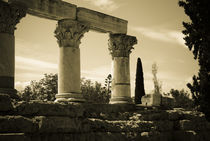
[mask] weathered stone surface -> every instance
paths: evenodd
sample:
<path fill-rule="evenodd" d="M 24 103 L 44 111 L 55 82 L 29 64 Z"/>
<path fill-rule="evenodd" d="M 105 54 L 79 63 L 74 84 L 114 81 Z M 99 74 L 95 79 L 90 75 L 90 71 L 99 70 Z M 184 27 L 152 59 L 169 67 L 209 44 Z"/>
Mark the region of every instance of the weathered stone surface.
<path fill-rule="evenodd" d="M 179 122 L 179 126 L 181 130 L 192 130 L 201 131 L 205 131 L 209 130 L 210 133 L 210 124 L 208 122 L 200 121 L 196 120 L 198 121 L 188 120 L 182 120 L 180 121 Z"/>
<path fill-rule="evenodd" d="M 173 138 L 170 132 L 143 132 L 139 134 L 132 140 L 137 141 L 173 141 Z"/>
<path fill-rule="evenodd" d="M 156 130 L 161 132 L 166 131 L 173 131 L 174 127 L 174 125 L 173 121 L 169 121 L 165 120 L 163 121 L 156 121 L 154 122 L 155 126 L 155 128 Z"/>
<path fill-rule="evenodd" d="M 15 107 L 16 114 L 23 115 L 27 115 L 46 116 L 64 116 L 75 117 L 79 117 L 83 116 L 84 109 L 82 105 L 78 104 L 62 104 L 51 102 L 41 102 L 33 101 L 31 102 L 19 102 Z"/>
<path fill-rule="evenodd" d="M 44 133 L 78 133 L 87 132 L 89 130 L 89 126 L 81 119 L 65 117 L 59 117 L 53 116 L 55 117 L 50 117 L 38 116 L 40 117 L 35 117 L 35 120 L 38 122 L 39 126 L 39 132 Z"/>
<path fill-rule="evenodd" d="M 0 141 L 32 141 L 29 139 L 31 138 L 24 135 L 26 134 L 22 133 L 0 133 Z"/>
<path fill-rule="evenodd" d="M 19 22 L 21 19 L 22 18 L 26 15 L 26 8 L 22 6 L 18 5 L 9 5 L 8 3 L 1 1 L 0 2 L 0 18 L 1 16 L 0 21 L 0 33 L 7 33 L 13 35 L 14 35 L 14 32 L 16 28 L 16 26 Z"/>
<path fill-rule="evenodd" d="M 28 8 L 27 13 L 31 14 L 35 16 L 41 17 L 54 20 L 69 19 L 76 19 L 76 5 L 71 4 L 60 0 L 9 0 L 9 3 L 20 3 L 24 5 Z"/>
<path fill-rule="evenodd" d="M 31 141 L 100 141 L 119 141 L 117 140 L 124 141 L 128 141 L 128 139 L 126 133 L 120 133 L 102 132 L 93 132 L 89 133 L 73 133 L 75 134 L 69 133 L 64 133 L 66 134 L 58 133 L 54 133 L 50 134 L 46 133 L 42 134 L 38 134 L 35 136 L 31 136 Z"/>
<path fill-rule="evenodd" d="M 149 113 L 151 112 L 142 114 L 141 115 L 140 119 L 148 121 L 152 121 L 163 120 L 167 120 L 169 116 L 167 112 L 161 111 L 163 112 L 157 113 Z"/>
<path fill-rule="evenodd" d="M 123 132 L 137 132 L 150 131 L 151 129 L 154 125 L 154 123 L 150 121 L 130 121 L 132 120 L 126 121 L 121 120 L 119 121 L 112 121 L 96 119 L 89 119 L 88 124 L 90 126 L 90 130 L 93 132 L 99 131 L 102 132 L 118 132 L 116 133 Z"/>
<path fill-rule="evenodd" d="M 127 32 L 127 23 L 129 23 L 125 20 L 121 19 L 111 16 L 98 12 L 89 9 L 83 8 L 77 8 L 77 20 L 83 22 L 85 22 L 89 24 L 91 29 L 101 32 L 119 33 L 121 33 L 126 34 Z"/>
<path fill-rule="evenodd" d="M 37 124 L 32 120 L 31 119 L 20 116 L 0 116 L 0 132 L 3 133 L 17 133 L 21 132 L 26 133 L 30 133 L 38 131 L 38 124 Z"/>
<path fill-rule="evenodd" d="M 205 120 L 202 113 L 194 111 L 187 111 L 182 109 L 168 110 L 164 110 L 157 108 L 152 108 L 137 110 L 135 110 L 135 105 L 129 104 L 131 105 L 118 104 L 114 105 L 104 104 L 89 104 L 85 103 L 81 104 L 62 104 L 46 102 L 46 103 L 36 101 L 28 102 L 24 102 L 20 103 L 15 106 L 15 114 L 27 116 L 28 117 L 18 116 L 0 116 L 0 139 L 9 140 L 9 139 L 32 141 L 70 141 L 68 140 L 77 141 L 98 141 L 99 139 L 103 141 L 122 141 L 159 141 L 157 140 L 166 141 L 209 141 L 210 135 L 210 123 Z M 17 136 L 14 136 L 13 133 L 24 133 Z M 12 136 L 11 136 L 7 133 L 12 133 Z M 77 112 L 77 111 L 79 111 L 79 116 Z"/>
<path fill-rule="evenodd" d="M 0 95 L 0 112 L 2 112 L 11 111 L 13 108 L 10 97 L 8 96 L 10 95 L 3 94 L 5 95 L 1 94 Z"/>
<path fill-rule="evenodd" d="M 108 104 L 85 104 L 83 105 L 85 110 L 84 111 L 84 117 L 95 118 L 115 120 L 127 120 L 132 113 L 135 109 L 135 105 L 133 104 L 112 104 L 114 105 Z"/>
<path fill-rule="evenodd" d="M 172 136 L 173 134 L 173 140 L 176 141 L 208 141 L 209 139 L 202 140 L 202 138 L 198 136 L 198 134 L 194 131 L 191 130 L 187 131 L 177 131 L 173 132 Z"/>
<path fill-rule="evenodd" d="M 70 19 L 74 20 L 77 19 L 77 20 L 82 22 L 89 23 L 91 27 L 91 29 L 101 32 L 120 33 L 126 34 L 127 32 L 127 23 L 129 23 L 125 20 L 108 15 L 84 8 L 77 8 L 77 6 L 60 0 L 13 0 L 9 0 L 9 3 L 19 3 L 24 5 L 28 8 L 27 13 L 40 17 L 55 20 Z"/>
<path fill-rule="evenodd" d="M 130 50 L 134 49 L 133 47 L 136 43 L 137 45 L 137 38 L 135 36 L 131 36 L 124 34 L 110 34 L 109 37 L 110 37 L 109 40 L 109 48 L 108 48 L 113 58 L 116 57 L 129 57 L 129 56 L 132 51 Z M 122 78 L 118 77 L 120 78 L 115 78 L 117 79 L 116 81 L 117 83 L 128 82 L 128 79 L 130 78 L 124 77 L 126 78 Z M 123 63 L 120 65 L 124 65 Z M 119 71 L 118 73 L 120 73 Z"/>

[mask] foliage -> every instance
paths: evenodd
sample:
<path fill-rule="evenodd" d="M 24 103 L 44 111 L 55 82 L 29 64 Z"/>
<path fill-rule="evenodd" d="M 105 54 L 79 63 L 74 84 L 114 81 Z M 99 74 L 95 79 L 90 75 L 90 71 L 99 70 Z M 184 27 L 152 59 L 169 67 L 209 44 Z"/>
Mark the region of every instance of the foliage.
<path fill-rule="evenodd" d="M 111 95 L 110 87 L 110 83 L 107 84 L 107 87 L 102 87 L 101 83 L 100 83 L 96 81 L 95 83 L 91 82 L 91 80 L 87 80 L 83 78 L 81 80 L 81 87 L 82 93 L 87 102 L 98 103 L 109 103 L 109 102 Z"/>
<path fill-rule="evenodd" d="M 153 79 L 154 85 L 154 94 L 160 94 L 162 90 L 162 86 L 161 83 L 157 78 L 157 74 L 158 68 L 156 63 L 153 63 L 152 68 Z"/>
<path fill-rule="evenodd" d="M 169 94 L 167 95 L 172 95 L 170 96 L 174 97 L 175 101 L 174 102 L 174 107 L 179 108 L 192 109 L 193 107 L 193 101 L 194 100 L 190 99 L 190 94 L 186 91 L 183 90 L 185 89 L 179 90 L 171 89 Z"/>
<path fill-rule="evenodd" d="M 135 104 L 139 104 L 143 103 L 141 101 L 142 96 L 146 95 L 145 94 L 144 85 L 144 81 L 143 72 L 141 60 L 139 57 L 137 60 L 136 76 L 136 80 L 135 84 L 136 82 L 135 93 Z"/>
<path fill-rule="evenodd" d="M 193 82 L 192 84 L 188 83 L 187 85 L 191 91 L 194 100 L 196 105 L 200 107 L 200 111 L 204 112 L 206 116 L 207 119 L 210 120 L 210 93 L 209 95 L 210 89 L 210 36 L 210 21 L 209 17 L 210 13 L 210 4 L 209 0 L 188 0 L 184 1 L 179 1 L 179 5 L 184 8 L 185 12 L 189 17 L 191 21 L 192 22 L 183 22 L 185 29 L 183 33 L 185 36 L 184 40 L 190 51 L 192 51 L 193 55 L 194 55 L 194 59 L 198 59 L 198 60 L 200 67 L 199 71 L 198 76 L 193 76 Z"/>
<path fill-rule="evenodd" d="M 107 89 L 109 93 L 111 93 L 111 89 L 112 75 L 110 73 L 105 80 L 105 86 Z"/>
<path fill-rule="evenodd" d="M 55 96 L 57 93 L 57 82 L 58 78 L 57 74 L 44 74 L 44 78 L 38 81 L 31 81 L 30 85 L 25 88 L 24 90 L 19 92 L 19 97 L 20 95 L 21 99 L 26 101 L 35 100 L 53 101 L 55 100 Z M 81 86 L 82 94 L 84 94 L 84 99 L 85 97 L 86 101 L 90 101 L 96 103 L 108 103 L 110 98 L 110 94 L 111 92 L 110 90 L 111 76 L 110 74 L 107 78 L 107 81 L 106 86 L 108 87 L 102 87 L 102 84 L 98 82 L 93 83 L 91 80 L 81 79 Z"/>
<path fill-rule="evenodd" d="M 38 81 L 32 81 L 31 80 L 30 85 L 26 86 L 26 87 L 23 91 L 19 92 L 19 97 L 20 95 L 21 99 L 26 101 L 33 100 L 41 100 L 54 101 L 55 99 L 55 95 L 57 92 L 57 81 L 58 77 L 57 74 L 44 74 L 44 78 L 43 78 L 37 82 Z"/>

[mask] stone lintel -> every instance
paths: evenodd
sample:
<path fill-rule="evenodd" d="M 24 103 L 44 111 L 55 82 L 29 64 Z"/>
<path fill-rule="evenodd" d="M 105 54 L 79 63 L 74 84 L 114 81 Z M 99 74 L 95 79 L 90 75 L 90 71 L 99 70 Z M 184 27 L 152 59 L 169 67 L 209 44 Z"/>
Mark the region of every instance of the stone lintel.
<path fill-rule="evenodd" d="M 118 18 L 95 11 L 88 9 L 80 7 L 81 8 L 77 8 L 77 6 L 60 0 L 8 0 L 8 3 L 15 3 L 22 4 L 28 8 L 26 13 L 43 18 L 54 20 L 58 20 L 67 19 L 76 20 L 90 24 L 91 29 L 100 32 L 110 33 L 114 34 L 115 33 L 119 33 L 126 34 L 127 32 L 127 21 L 122 19 Z"/>
<path fill-rule="evenodd" d="M 77 20 L 83 22 L 87 22 L 90 26 L 91 29 L 94 30 L 101 32 L 103 32 L 108 33 L 106 32 L 113 33 L 121 33 L 126 34 L 127 32 L 127 23 L 129 23 L 125 20 L 108 15 L 99 12 L 84 8 L 80 7 L 78 8 L 77 9 Z"/>
<path fill-rule="evenodd" d="M 20 3 L 28 7 L 27 13 L 29 13 L 29 14 L 43 18 L 54 20 L 71 19 L 76 19 L 76 7 L 78 6 L 65 2 L 64 2 L 60 0 L 9 0 L 9 3 Z"/>

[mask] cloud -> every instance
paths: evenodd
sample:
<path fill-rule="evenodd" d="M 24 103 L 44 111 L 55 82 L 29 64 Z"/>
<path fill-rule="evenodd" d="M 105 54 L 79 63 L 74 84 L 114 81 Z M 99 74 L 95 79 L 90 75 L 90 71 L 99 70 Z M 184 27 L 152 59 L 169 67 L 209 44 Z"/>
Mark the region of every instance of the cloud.
<path fill-rule="evenodd" d="M 16 74 L 16 78 L 18 78 L 18 80 L 16 82 L 17 87 L 23 88 L 22 87 L 24 83 L 25 85 L 25 80 L 29 81 L 32 80 L 38 80 L 42 78 L 44 73 L 57 73 L 58 67 L 58 65 L 53 63 L 48 62 L 30 58 L 20 56 L 16 56 L 16 70 L 17 68 Z M 97 81 L 103 83 L 105 79 L 111 72 L 111 67 L 107 66 L 100 66 L 92 69 L 82 70 L 81 71 L 81 77 L 85 77 L 86 79 L 90 79 L 94 81 Z"/>
<path fill-rule="evenodd" d="M 131 30 L 138 32 L 143 35 L 152 39 L 158 40 L 166 42 L 175 43 L 179 44 L 185 47 L 186 47 L 185 42 L 183 38 L 184 36 L 181 32 L 170 30 L 165 30 L 159 29 L 161 30 L 155 30 L 151 28 L 150 30 L 150 28 L 140 27 L 130 27 Z"/>
<path fill-rule="evenodd" d="M 82 77 L 85 77 L 86 79 L 90 79 L 94 81 L 98 81 L 99 82 L 104 83 L 105 78 L 111 73 L 111 67 L 109 66 L 100 66 L 93 69 L 89 70 L 82 70 L 81 73 Z"/>
<path fill-rule="evenodd" d="M 26 82 L 16 81 L 15 84 L 15 88 L 19 91 L 23 90 L 26 86 L 30 84 L 29 80 L 28 82 Z"/>
<path fill-rule="evenodd" d="M 110 12 L 115 10 L 120 7 L 112 0 L 84 0 L 90 2 L 92 3 L 90 4 L 92 4 L 97 7 L 98 7 L 103 10 L 110 11 Z"/>
<path fill-rule="evenodd" d="M 58 67 L 58 65 L 56 64 L 51 63 L 43 61 L 38 60 L 36 59 L 28 58 L 20 56 L 16 56 L 16 68 L 28 70 L 41 69 L 57 69 Z"/>

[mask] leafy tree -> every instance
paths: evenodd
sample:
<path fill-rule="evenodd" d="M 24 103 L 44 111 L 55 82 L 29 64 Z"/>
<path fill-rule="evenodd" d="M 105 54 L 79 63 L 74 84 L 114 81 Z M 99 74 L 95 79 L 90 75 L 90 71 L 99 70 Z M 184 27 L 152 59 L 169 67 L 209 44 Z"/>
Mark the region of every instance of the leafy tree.
<path fill-rule="evenodd" d="M 188 0 L 184 1 L 180 0 L 179 5 L 184 8 L 185 12 L 189 17 L 191 21 L 192 22 L 183 22 L 185 29 L 183 33 L 185 36 L 184 40 L 190 51 L 192 51 L 193 55 L 194 55 L 194 59 L 198 59 L 198 60 L 200 67 L 199 71 L 198 76 L 193 76 L 193 82 L 192 84 L 188 83 L 187 85 L 191 91 L 194 100 L 196 105 L 200 106 L 200 111 L 204 112 L 206 116 L 206 117 L 210 122 L 210 93 L 209 95 L 210 89 L 210 36 L 210 21 L 209 17 L 210 13 L 210 4 L 209 0 Z"/>
<path fill-rule="evenodd" d="M 143 72 L 141 60 L 139 57 L 137 60 L 136 76 L 136 80 L 135 84 L 136 82 L 135 93 L 135 104 L 139 104 L 143 103 L 141 101 L 142 96 L 146 95 L 145 94 L 144 85 L 144 81 Z"/>
<path fill-rule="evenodd" d="M 171 89 L 169 94 L 167 95 L 172 95 L 170 96 L 174 97 L 175 101 L 174 102 L 174 107 L 179 108 L 192 109 L 193 107 L 193 101 L 194 100 L 190 99 L 190 96 L 188 92 L 186 91 L 183 90 L 185 89 L 179 90 Z"/>
<path fill-rule="evenodd" d="M 31 81 L 30 85 L 26 87 L 23 91 L 19 92 L 19 97 L 20 95 L 21 99 L 26 101 L 35 100 L 53 101 L 55 100 L 55 96 L 57 93 L 57 82 L 58 78 L 57 74 L 46 74 L 43 76 L 45 77 L 38 81 Z M 82 94 L 84 94 L 84 98 L 89 102 L 100 103 L 108 103 L 110 98 L 110 95 L 111 91 L 106 87 L 102 87 L 102 84 L 97 82 L 96 81 L 94 85 L 91 80 L 87 80 L 83 78 L 82 80 L 81 78 L 81 86 Z M 109 78 L 110 80 L 110 75 Z"/>
<path fill-rule="evenodd" d="M 153 79 L 154 85 L 154 94 L 160 94 L 162 89 L 161 83 L 160 82 L 157 78 L 157 74 L 158 68 L 156 63 L 153 63 L 152 68 Z"/>
<path fill-rule="evenodd" d="M 33 100 L 37 100 L 54 101 L 55 99 L 55 95 L 57 92 L 57 81 L 58 77 L 57 74 L 44 74 L 44 78 L 43 78 L 37 82 L 38 81 L 32 81 L 31 80 L 30 85 L 26 86 L 26 87 L 23 91 L 19 92 L 19 96 L 24 100 L 26 101 Z"/>
<path fill-rule="evenodd" d="M 87 80 L 83 78 L 81 80 L 81 87 L 82 93 L 87 102 L 96 103 L 109 103 L 109 102 L 111 95 L 111 91 L 105 87 L 102 87 L 102 84 L 96 81 L 95 83 L 91 82 L 91 80 Z"/>

